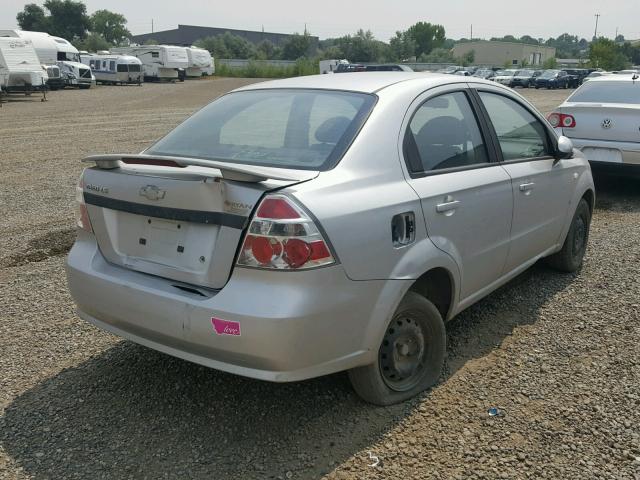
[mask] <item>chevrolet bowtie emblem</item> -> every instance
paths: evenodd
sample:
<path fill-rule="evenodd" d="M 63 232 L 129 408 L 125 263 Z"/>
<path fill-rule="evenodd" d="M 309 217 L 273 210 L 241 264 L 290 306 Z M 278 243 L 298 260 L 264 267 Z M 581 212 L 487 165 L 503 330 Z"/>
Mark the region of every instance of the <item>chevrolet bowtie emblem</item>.
<path fill-rule="evenodd" d="M 149 200 L 156 201 L 164 198 L 166 194 L 166 191 L 161 189 L 154 185 L 148 185 L 143 187 L 139 191 L 139 195 L 144 197 Z"/>

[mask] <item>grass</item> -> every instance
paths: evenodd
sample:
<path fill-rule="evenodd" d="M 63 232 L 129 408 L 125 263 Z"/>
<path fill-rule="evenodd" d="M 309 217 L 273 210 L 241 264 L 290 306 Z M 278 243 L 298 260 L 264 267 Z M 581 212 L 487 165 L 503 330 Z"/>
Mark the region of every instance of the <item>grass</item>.
<path fill-rule="evenodd" d="M 294 65 L 288 66 L 281 66 L 265 65 L 257 62 L 249 61 L 248 65 L 244 67 L 230 67 L 226 65 L 216 63 L 215 76 L 230 77 L 259 78 L 282 78 L 318 74 L 319 72 L 319 67 L 318 63 L 307 59 L 298 59 Z"/>

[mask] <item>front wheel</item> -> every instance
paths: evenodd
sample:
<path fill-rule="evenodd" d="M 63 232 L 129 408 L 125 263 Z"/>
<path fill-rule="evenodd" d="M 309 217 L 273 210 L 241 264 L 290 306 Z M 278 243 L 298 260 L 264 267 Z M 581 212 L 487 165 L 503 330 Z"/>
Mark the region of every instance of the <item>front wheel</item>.
<path fill-rule="evenodd" d="M 377 361 L 373 364 L 349 370 L 349 377 L 355 391 L 367 402 L 378 405 L 391 405 L 411 398 L 436 383 L 441 373 L 446 353 L 446 332 L 442 317 L 433 303 L 417 293 L 409 291 L 403 298 L 386 329 L 382 342 L 379 348 Z"/>
<path fill-rule="evenodd" d="M 552 267 L 558 270 L 569 273 L 578 270 L 582 264 L 588 241 L 591 216 L 590 208 L 585 199 L 581 199 L 573 217 L 571 225 L 564 243 L 562 249 L 558 252 L 550 256 L 546 259 L 548 264 Z"/>

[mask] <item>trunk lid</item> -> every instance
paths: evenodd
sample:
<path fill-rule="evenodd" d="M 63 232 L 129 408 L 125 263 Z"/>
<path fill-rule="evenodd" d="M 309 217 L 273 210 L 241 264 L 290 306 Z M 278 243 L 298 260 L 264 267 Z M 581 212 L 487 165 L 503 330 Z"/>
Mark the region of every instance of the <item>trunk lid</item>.
<path fill-rule="evenodd" d="M 186 283 L 214 289 L 222 288 L 229 278 L 239 245 L 253 209 L 265 192 L 282 188 L 317 176 L 317 171 L 297 170 L 239 165 L 193 159 L 139 155 L 106 155 L 84 159 L 97 165 L 84 170 L 82 181 L 84 198 L 99 248 L 109 262 L 130 269 Z"/>
<path fill-rule="evenodd" d="M 594 140 L 629 142 L 640 142 L 640 118 L 638 114 L 638 106 L 601 103 L 565 103 L 558 111 L 565 114 L 570 114 L 575 118 L 576 124 L 575 128 L 563 129 L 564 134 L 570 137 Z"/>

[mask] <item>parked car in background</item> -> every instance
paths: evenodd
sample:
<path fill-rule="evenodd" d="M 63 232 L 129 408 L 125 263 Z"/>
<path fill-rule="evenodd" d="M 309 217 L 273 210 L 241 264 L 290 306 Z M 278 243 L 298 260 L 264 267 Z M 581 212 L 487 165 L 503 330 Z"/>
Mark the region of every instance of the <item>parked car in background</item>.
<path fill-rule="evenodd" d="M 364 65 L 358 64 L 346 64 L 342 63 L 337 65 L 335 69 L 334 73 L 343 73 L 358 72 L 362 72 L 366 71 L 366 67 Z"/>
<path fill-rule="evenodd" d="M 382 64 L 378 65 L 366 65 L 364 70 L 368 72 L 373 71 L 392 71 L 413 72 L 413 69 L 405 65 L 397 64 Z"/>
<path fill-rule="evenodd" d="M 68 284 L 82 319 L 142 345 L 203 365 L 236 374 L 276 382 L 296 381 L 348 369 L 353 388 L 368 402 L 385 405 L 403 401 L 438 382 L 446 354 L 446 322 L 544 257 L 561 271 L 575 271 L 583 263 L 595 193 L 588 163 L 527 101 L 510 89 L 485 80 L 421 73 L 379 72 L 354 75 L 314 75 L 248 85 L 218 98 L 139 155 L 100 155 L 84 159 L 92 165 L 82 173 L 77 189 L 79 217 L 78 237 L 67 259 Z"/>
<path fill-rule="evenodd" d="M 618 75 L 603 76 L 591 79 L 579 88 L 549 116 L 549 121 L 556 129 L 557 133 L 571 138 L 575 146 L 580 149 L 594 168 L 616 173 L 640 175 L 640 76 L 635 74 L 626 76 Z"/>
<path fill-rule="evenodd" d="M 569 88 L 576 88 L 581 85 L 586 77 L 589 73 L 588 69 L 563 69 L 567 72 L 568 78 L 567 83 Z"/>
<path fill-rule="evenodd" d="M 506 86 L 512 87 L 513 83 L 514 77 L 518 71 L 517 69 L 504 69 L 502 70 L 498 70 L 492 80 Z"/>
<path fill-rule="evenodd" d="M 458 71 L 463 70 L 466 68 L 462 66 L 449 66 L 442 69 L 437 72 L 440 73 L 449 74 L 453 74 Z"/>
<path fill-rule="evenodd" d="M 514 88 L 520 86 L 518 87 L 529 88 L 535 85 L 535 78 L 542 72 L 531 69 L 525 69 L 521 70 L 518 70 L 512 78 L 510 86 Z"/>
<path fill-rule="evenodd" d="M 535 85 L 536 89 L 542 88 L 553 89 L 564 88 L 568 88 L 568 76 L 565 70 L 545 70 L 536 78 Z"/>
<path fill-rule="evenodd" d="M 479 69 L 474 72 L 472 76 L 475 77 L 489 80 L 494 78 L 495 76 L 495 71 L 491 69 Z"/>
<path fill-rule="evenodd" d="M 583 83 L 592 79 L 595 78 L 602 77 L 600 76 L 612 75 L 612 73 L 607 71 L 594 71 L 590 73 L 583 79 Z"/>

